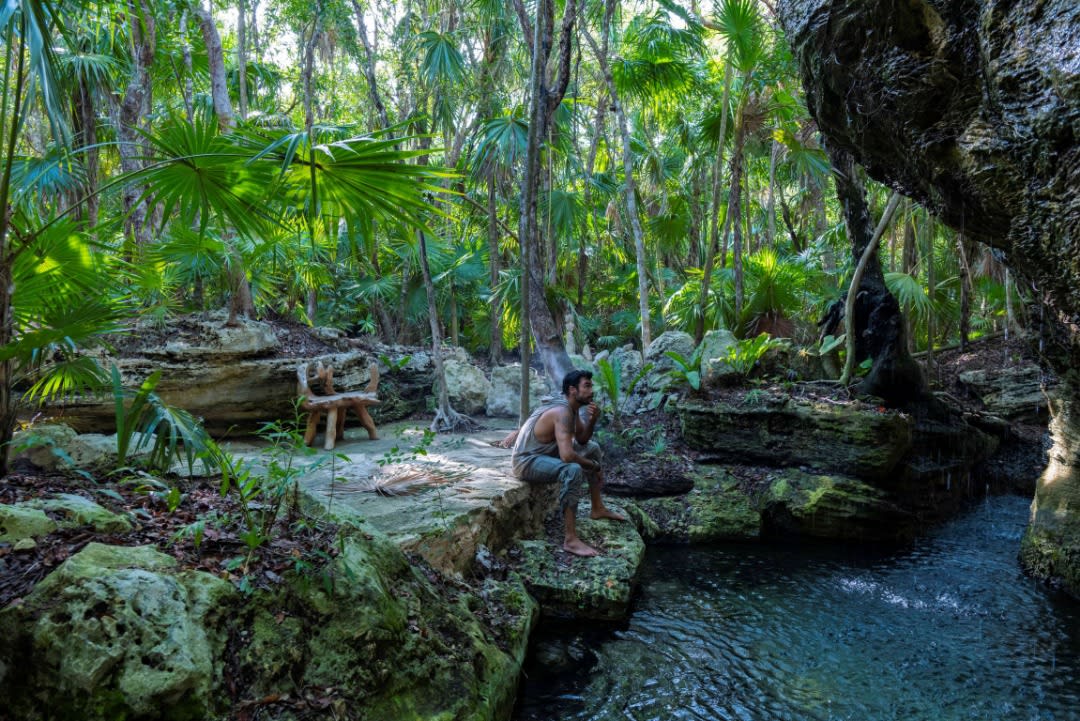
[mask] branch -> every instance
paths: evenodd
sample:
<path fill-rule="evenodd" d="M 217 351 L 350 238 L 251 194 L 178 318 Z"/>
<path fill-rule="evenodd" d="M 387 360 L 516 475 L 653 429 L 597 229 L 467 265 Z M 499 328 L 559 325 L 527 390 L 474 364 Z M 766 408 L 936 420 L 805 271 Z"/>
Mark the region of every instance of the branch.
<path fill-rule="evenodd" d="M 855 359 L 855 332 L 854 323 L 855 303 L 858 289 L 871 257 L 875 255 L 878 246 L 901 198 L 899 192 L 893 191 L 872 238 L 865 248 L 854 273 L 845 303 L 846 358 L 844 368 L 839 382 L 845 386 L 849 383 L 853 372 Z"/>

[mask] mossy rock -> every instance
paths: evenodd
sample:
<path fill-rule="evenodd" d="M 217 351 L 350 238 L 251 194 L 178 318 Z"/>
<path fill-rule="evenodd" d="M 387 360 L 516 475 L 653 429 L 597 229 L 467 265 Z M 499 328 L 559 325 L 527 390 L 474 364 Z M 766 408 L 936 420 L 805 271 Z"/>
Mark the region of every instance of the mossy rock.
<path fill-rule="evenodd" d="M 43 510 L 31 507 L 25 504 L 16 504 L 12 505 L 0 504 L 0 542 L 16 543 L 23 540 L 36 538 L 48 535 L 59 528 L 57 523 L 47 516 Z"/>
<path fill-rule="evenodd" d="M 340 552 L 325 574 L 291 574 L 287 583 L 272 593 L 257 592 L 248 605 L 250 615 L 237 641 L 242 674 L 255 680 L 244 692 L 244 699 L 298 692 L 302 686 L 336 688 L 355 718 L 370 721 L 389 719 L 494 719 L 509 716 L 528 639 L 538 611 L 519 579 L 489 580 L 476 592 L 454 583 L 442 584 L 435 572 L 414 566 L 394 544 L 380 534 L 350 531 L 341 543 Z"/>
<path fill-rule="evenodd" d="M 231 615 L 232 585 L 212 575 L 195 571 L 178 572 L 174 559 L 150 547 L 116 547 L 91 543 L 38 584 L 21 604 L 0 610 L 0 670 L 0 695 L 7 699 L 14 717 L 25 719 L 61 718 L 108 719 L 135 717 L 185 720 L 206 718 L 220 708 L 221 657 L 225 641 L 225 620 Z"/>
<path fill-rule="evenodd" d="M 761 524 L 760 513 L 749 496 L 739 488 L 735 479 L 725 472 L 711 470 L 697 475 L 694 480 L 695 489 L 684 495 L 649 499 L 638 499 L 627 503 L 629 512 L 643 538 L 648 542 L 702 544 L 723 541 L 755 539 L 759 537 Z"/>
<path fill-rule="evenodd" d="M 31 500 L 25 503 L 27 507 L 40 509 L 61 516 L 65 519 L 59 523 L 62 528 L 71 528 L 88 526 L 99 532 L 106 533 L 119 533 L 131 530 L 131 522 L 124 516 L 109 511 L 98 504 L 80 495 L 64 493 L 51 498 Z"/>
<path fill-rule="evenodd" d="M 645 548 L 644 542 L 632 523 L 623 523 L 606 520 L 595 521 L 580 513 L 577 519 L 578 535 L 582 540 L 600 551 L 597 557 L 578 557 L 563 551 L 560 545 L 545 539 L 519 541 L 517 548 L 516 568 L 530 592 L 539 601 L 542 615 L 557 618 L 612 621 L 625 619 L 629 614 L 632 595 L 636 586 Z"/>
<path fill-rule="evenodd" d="M 781 469 L 772 474 L 770 485 L 760 501 L 764 531 L 771 535 L 795 535 L 826 539 L 888 541 L 909 538 L 914 534 L 917 519 L 913 514 L 901 508 L 889 494 L 858 479 L 834 474 L 814 474 L 795 469 Z"/>

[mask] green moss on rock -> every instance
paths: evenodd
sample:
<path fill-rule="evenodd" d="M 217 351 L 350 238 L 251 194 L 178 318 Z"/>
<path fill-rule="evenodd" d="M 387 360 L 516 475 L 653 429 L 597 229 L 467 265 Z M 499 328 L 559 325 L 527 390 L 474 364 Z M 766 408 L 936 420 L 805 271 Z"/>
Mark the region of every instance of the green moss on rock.
<path fill-rule="evenodd" d="M 40 509 L 32 508 L 24 504 L 9 505 L 0 503 L 0 542 L 15 543 L 24 539 L 31 539 L 47 535 L 57 529 L 57 524 Z"/>

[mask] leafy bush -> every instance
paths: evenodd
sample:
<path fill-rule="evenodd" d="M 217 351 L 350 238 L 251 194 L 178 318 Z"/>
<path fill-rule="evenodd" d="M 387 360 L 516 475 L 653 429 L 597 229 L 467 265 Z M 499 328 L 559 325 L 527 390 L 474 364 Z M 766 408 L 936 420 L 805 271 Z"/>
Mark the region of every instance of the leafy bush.
<path fill-rule="evenodd" d="M 153 372 L 134 393 L 123 386 L 118 369 L 114 364 L 111 374 L 117 434 L 117 467 L 125 467 L 129 455 L 152 443 L 147 463 L 154 469 L 167 470 L 175 459 L 186 461 L 189 475 L 194 474 L 194 462 L 201 458 L 207 467 L 218 467 L 221 455 L 199 420 L 186 411 L 166 404 L 154 391 L 161 377 L 161 370 Z"/>
<path fill-rule="evenodd" d="M 787 341 L 771 338 L 767 333 L 762 333 L 753 338 L 740 340 L 730 347 L 724 361 L 731 370 L 741 376 L 748 377 L 753 371 L 760 360 L 770 349 L 785 346 Z"/>
<path fill-rule="evenodd" d="M 689 359 L 674 351 L 666 351 L 665 354 L 676 364 L 673 368 L 668 370 L 666 374 L 669 380 L 669 385 L 688 385 L 692 390 L 697 391 L 701 389 L 701 365 L 704 346 L 700 345 L 694 351 Z"/>
<path fill-rule="evenodd" d="M 613 364 L 605 358 L 598 361 L 596 365 L 597 372 L 594 376 L 594 383 L 599 386 L 601 390 L 611 404 L 612 423 L 616 428 L 621 427 L 621 419 L 625 398 L 632 395 L 637 385 L 652 368 L 653 364 L 645 364 L 641 370 L 632 378 L 624 394 L 622 390 L 623 382 L 623 372 L 621 359 L 616 358 Z"/>

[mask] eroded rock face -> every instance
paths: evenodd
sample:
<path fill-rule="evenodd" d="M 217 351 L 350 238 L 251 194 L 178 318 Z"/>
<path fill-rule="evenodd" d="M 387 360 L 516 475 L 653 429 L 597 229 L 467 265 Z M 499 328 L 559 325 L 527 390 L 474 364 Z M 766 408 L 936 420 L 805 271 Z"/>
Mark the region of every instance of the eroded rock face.
<path fill-rule="evenodd" d="M 847 150 L 875 177 L 927 205 L 953 227 L 1000 250 L 1009 266 L 1034 286 L 1046 309 L 1042 350 L 1063 383 L 1060 413 L 1054 422 L 1052 459 L 1038 487 L 1025 559 L 1031 569 L 1063 579 L 1074 594 L 1080 594 L 1080 520 L 1070 497 L 1080 494 L 1080 464 L 1074 439 L 1080 436 L 1080 242 L 1080 45 L 1076 41 L 1080 7 L 1074 0 L 1051 0 L 1035 3 L 1005 3 L 998 0 L 781 0 L 778 6 L 782 23 L 801 67 L 809 107 L 828 144 Z"/>

